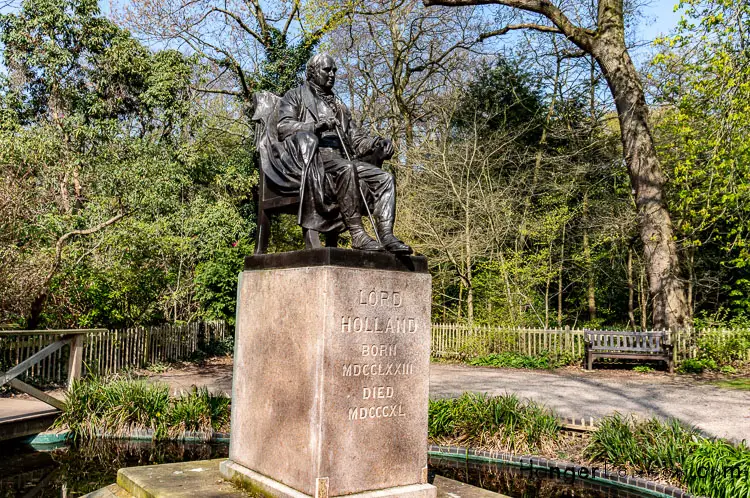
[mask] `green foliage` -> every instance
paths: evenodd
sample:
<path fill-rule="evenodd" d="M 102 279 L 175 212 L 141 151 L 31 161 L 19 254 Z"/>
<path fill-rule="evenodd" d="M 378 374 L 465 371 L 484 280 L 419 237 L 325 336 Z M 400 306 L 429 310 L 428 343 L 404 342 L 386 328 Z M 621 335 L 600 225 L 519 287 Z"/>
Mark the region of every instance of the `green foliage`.
<path fill-rule="evenodd" d="M 750 92 L 750 54 L 745 48 L 750 40 L 750 9 L 747 2 L 732 0 L 689 0 L 680 3 L 685 13 L 675 35 L 661 41 L 662 50 L 654 60 L 652 77 L 657 84 L 656 95 L 663 111 L 657 117 L 656 131 L 661 159 L 670 176 L 669 203 L 675 225 L 689 263 L 687 269 L 694 283 L 696 316 L 703 312 L 714 313 L 724 305 L 731 316 L 747 315 L 750 310 L 748 287 L 750 280 L 750 255 L 748 243 L 750 232 L 750 143 L 747 138 L 750 131 L 750 113 L 747 108 Z"/>
<path fill-rule="evenodd" d="M 750 449 L 744 442 L 736 446 L 721 440 L 701 440 L 693 446 L 690 453 L 684 460 L 683 475 L 682 479 L 691 493 L 712 498 L 745 498 L 750 497 Z"/>
<path fill-rule="evenodd" d="M 559 423 L 551 411 L 531 401 L 522 402 L 515 395 L 489 396 L 484 394 L 466 393 L 459 398 L 431 400 L 429 405 L 428 430 L 429 437 L 434 440 L 445 438 L 455 440 L 471 446 L 489 446 L 519 453 L 548 449 L 558 438 Z"/>
<path fill-rule="evenodd" d="M 473 129 L 478 123 L 481 127 L 480 134 L 484 135 L 499 129 L 532 125 L 523 138 L 525 142 L 538 142 L 540 131 L 540 117 L 543 107 L 540 89 L 534 86 L 532 76 L 504 58 L 498 58 L 494 66 L 484 62 L 476 70 L 476 79 L 470 83 L 461 98 L 457 111 L 453 117 L 452 124 L 458 129 Z"/>
<path fill-rule="evenodd" d="M 568 352 L 560 352 L 556 353 L 545 351 L 536 356 L 530 356 L 516 352 L 509 351 L 505 352 L 491 354 L 473 359 L 468 362 L 470 365 L 515 368 L 538 369 L 552 369 L 557 368 L 571 364 L 575 362 L 572 354 Z"/>
<path fill-rule="evenodd" d="M 202 346 L 190 356 L 190 361 L 203 361 L 210 357 L 230 356 L 233 354 L 234 348 L 234 339 L 232 336 L 228 336 L 223 339 L 214 340 Z"/>
<path fill-rule="evenodd" d="M 270 26 L 270 35 L 265 48 L 266 59 L 262 62 L 259 78 L 259 88 L 273 93 L 277 95 L 282 95 L 287 91 L 298 84 L 301 71 L 314 52 L 320 40 L 320 34 L 307 34 L 295 44 L 289 44 L 288 40 L 283 36 L 280 30 Z"/>
<path fill-rule="evenodd" d="M 0 257 L 8 263 L 0 267 L 0 321 L 35 326 L 122 326 L 208 317 L 233 318 L 238 269 L 244 253 L 252 252 L 247 239 L 253 228 L 251 205 L 257 175 L 251 151 L 243 141 L 241 123 L 226 124 L 232 113 L 241 114 L 239 104 L 197 99 L 191 87 L 203 76 L 195 60 L 173 50 L 153 52 L 102 15 L 95 0 L 26 0 L 18 11 L 0 16 L 0 34 L 7 77 L 0 80 L 0 190 L 8 201 L 0 206 L 0 217 L 13 221 L 0 229 Z M 34 309 L 35 300 L 46 304 Z"/>
<path fill-rule="evenodd" d="M 217 430 L 228 427 L 230 412 L 230 400 L 227 396 L 211 394 L 206 387 L 194 388 L 190 393 L 184 393 L 173 401 L 168 417 L 169 423 L 169 432 L 173 434 L 185 431 L 204 432 L 210 429 Z"/>
<path fill-rule="evenodd" d="M 695 428 L 687 427 L 675 419 L 662 422 L 656 419 L 641 420 L 617 414 L 603 418 L 584 451 L 584 455 L 593 460 L 649 474 L 656 474 L 677 479 L 693 494 L 715 498 L 750 497 L 750 450 L 744 441 L 736 446 L 726 441 L 705 439 Z"/>
<path fill-rule="evenodd" d="M 633 417 L 625 417 L 617 413 L 601 420 L 584 451 L 585 456 L 596 461 L 604 461 L 616 466 L 624 467 L 647 473 L 663 473 L 674 478 L 680 474 L 687 456 L 691 450 L 693 443 L 699 439 L 699 433 L 696 429 L 686 426 L 676 419 L 671 419 L 663 423 L 655 418 L 647 420 L 638 420 Z"/>
<path fill-rule="evenodd" d="M 689 358 L 684 360 L 678 365 L 677 372 L 683 374 L 702 374 L 706 369 L 715 370 L 717 367 L 716 363 L 711 360 L 701 359 Z"/>
<path fill-rule="evenodd" d="M 634 367 L 631 369 L 635 372 L 642 373 L 649 373 L 654 371 L 655 370 L 651 367 L 646 365 L 639 365 Z"/>
<path fill-rule="evenodd" d="M 66 395 L 64 411 L 55 423 L 57 427 L 67 427 L 75 439 L 91 439 L 101 435 L 126 437 L 132 430 L 153 429 L 155 439 L 179 438 L 185 431 L 209 433 L 214 430 L 228 430 L 230 399 L 223 394 L 213 395 L 205 388 L 195 389 L 176 398 L 170 398 L 168 385 L 127 378 L 115 378 L 107 380 L 96 378 L 75 382 Z"/>
<path fill-rule="evenodd" d="M 695 345 L 697 349 L 697 357 L 683 360 L 678 366 L 678 373 L 693 373 L 700 374 L 705 370 L 720 371 L 727 373 L 731 373 L 735 370 L 733 366 L 746 361 L 750 345 L 750 333 L 746 330 L 741 330 L 728 336 L 720 332 L 706 330 L 695 338 Z"/>
<path fill-rule="evenodd" d="M 235 321 L 237 279 L 243 267 L 244 257 L 250 251 L 244 242 L 233 247 L 223 248 L 216 251 L 211 259 L 198 264 L 195 270 L 195 280 L 196 284 L 195 297 L 201 304 L 203 310 L 203 316 L 209 319 L 224 320 L 233 325 Z"/>
<path fill-rule="evenodd" d="M 709 332 L 698 337 L 697 341 L 698 353 L 698 358 L 713 366 L 712 369 L 716 369 L 720 366 L 725 366 L 737 361 L 745 360 L 750 349 L 750 333 L 740 334 L 734 334 L 727 339 L 721 338 Z"/>
<path fill-rule="evenodd" d="M 732 379 L 719 381 L 714 382 L 714 384 L 720 387 L 731 389 L 734 389 L 746 391 L 750 391 L 750 379 L 746 378 L 736 378 Z"/>

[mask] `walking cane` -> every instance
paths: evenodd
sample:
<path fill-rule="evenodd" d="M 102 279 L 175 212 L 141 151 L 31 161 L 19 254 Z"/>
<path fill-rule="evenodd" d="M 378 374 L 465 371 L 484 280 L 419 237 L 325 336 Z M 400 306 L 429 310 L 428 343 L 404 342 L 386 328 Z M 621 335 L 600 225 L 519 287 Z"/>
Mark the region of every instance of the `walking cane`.
<path fill-rule="evenodd" d="M 378 232 L 372 215 L 363 192 L 357 178 L 357 184 L 359 191 L 361 197 L 367 213 L 369 219 L 372 226 L 378 243 L 382 245 L 382 243 Z M 336 125 L 336 132 L 341 143 L 348 161 L 351 161 L 351 157 L 348 151 L 346 144 L 343 139 L 337 123 Z"/>

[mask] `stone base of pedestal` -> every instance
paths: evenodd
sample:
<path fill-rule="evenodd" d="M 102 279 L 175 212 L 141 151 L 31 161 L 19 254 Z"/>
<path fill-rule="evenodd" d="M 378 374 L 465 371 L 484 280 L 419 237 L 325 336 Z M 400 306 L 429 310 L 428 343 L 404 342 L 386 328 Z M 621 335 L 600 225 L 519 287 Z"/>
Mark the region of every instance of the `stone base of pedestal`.
<path fill-rule="evenodd" d="M 332 248 L 248 257 L 239 283 L 235 341 L 229 462 L 221 468 L 231 469 L 255 483 L 265 482 L 273 496 L 310 496 L 318 498 L 341 496 L 371 497 L 382 496 L 422 497 L 435 496 L 427 482 L 427 422 L 429 379 L 431 282 L 424 257 L 405 257 Z"/>
<path fill-rule="evenodd" d="M 240 487 L 263 492 L 276 498 L 335 498 L 327 496 L 324 485 L 320 486 L 318 492 L 315 496 L 302 493 L 291 488 L 279 482 L 257 473 L 228 460 L 220 463 L 220 473 L 226 479 L 230 480 Z M 346 495 L 347 498 L 435 498 L 437 494 L 437 488 L 430 484 L 416 484 Z"/>

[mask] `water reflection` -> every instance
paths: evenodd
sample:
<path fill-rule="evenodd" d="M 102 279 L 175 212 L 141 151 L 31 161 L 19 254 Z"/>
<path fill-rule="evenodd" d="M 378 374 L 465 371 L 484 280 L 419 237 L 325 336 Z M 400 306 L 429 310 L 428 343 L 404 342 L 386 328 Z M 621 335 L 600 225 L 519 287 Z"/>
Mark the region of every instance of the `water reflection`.
<path fill-rule="evenodd" d="M 27 446 L 6 444 L 0 447 L 0 498 L 63 497 L 77 497 L 96 490 L 115 482 L 118 468 L 228 457 L 228 445 L 168 442 L 96 440 L 87 443 L 37 451 Z M 532 476 L 516 467 L 435 457 L 430 457 L 430 472 L 516 498 L 644 498 L 648 495 L 603 486 L 581 479 L 575 480 Z"/>
<path fill-rule="evenodd" d="M 227 457 L 229 447 L 224 444 L 156 443 L 149 441 L 125 441 L 97 440 L 81 444 L 61 447 L 45 451 L 37 451 L 27 446 L 13 445 L 0 448 L 0 498 L 51 497 L 74 497 L 86 494 L 115 482 L 118 468 Z"/>
<path fill-rule="evenodd" d="M 518 467 L 494 463 L 478 462 L 430 456 L 429 461 L 430 472 L 442 476 L 515 498 L 648 498 L 652 495 L 602 485 L 589 480 L 558 477 L 549 477 L 545 471 L 536 476 Z"/>

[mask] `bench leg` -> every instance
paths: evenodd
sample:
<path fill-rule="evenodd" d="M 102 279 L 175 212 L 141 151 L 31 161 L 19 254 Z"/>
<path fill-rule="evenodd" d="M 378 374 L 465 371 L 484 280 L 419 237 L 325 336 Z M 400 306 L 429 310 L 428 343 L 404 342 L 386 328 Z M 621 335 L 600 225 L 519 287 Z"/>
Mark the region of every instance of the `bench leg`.
<path fill-rule="evenodd" d="M 268 248 L 270 233 L 270 220 L 264 209 L 258 208 L 257 231 L 255 254 L 265 254 Z"/>
<path fill-rule="evenodd" d="M 587 370 L 592 370 L 593 368 L 593 355 L 589 354 L 588 356 L 587 354 Z"/>

